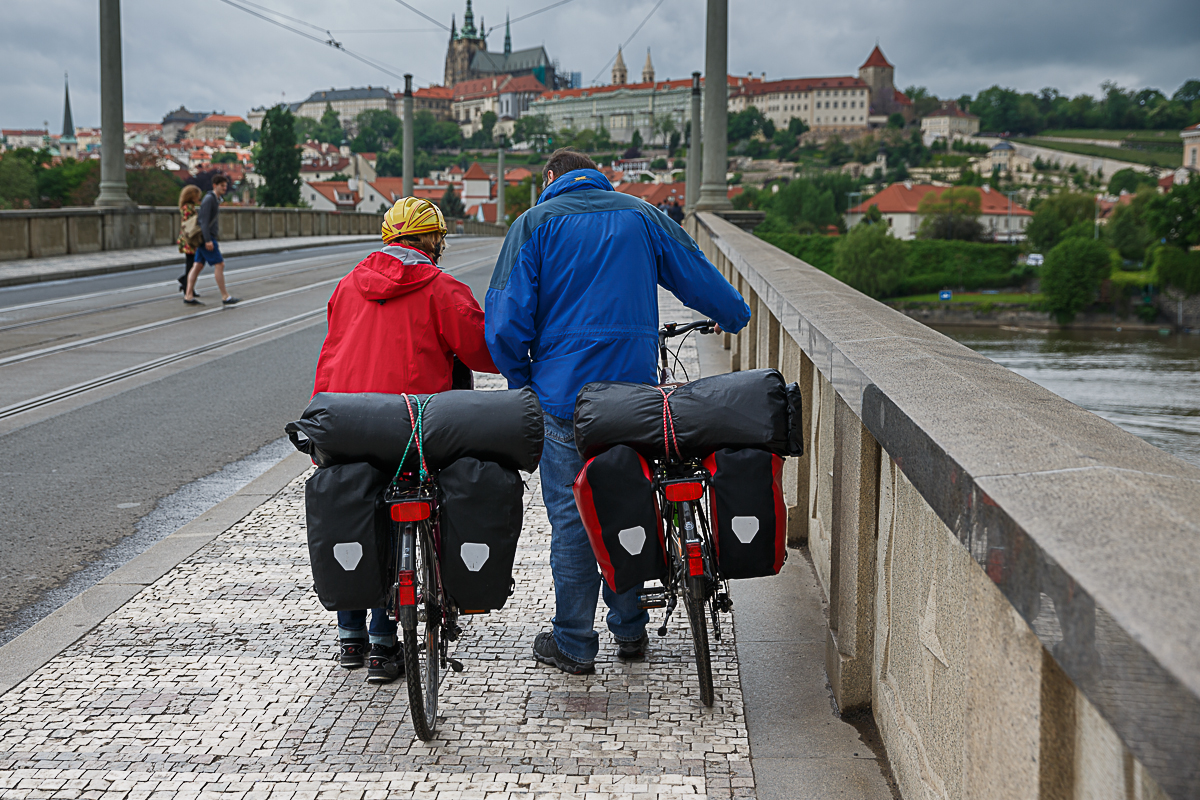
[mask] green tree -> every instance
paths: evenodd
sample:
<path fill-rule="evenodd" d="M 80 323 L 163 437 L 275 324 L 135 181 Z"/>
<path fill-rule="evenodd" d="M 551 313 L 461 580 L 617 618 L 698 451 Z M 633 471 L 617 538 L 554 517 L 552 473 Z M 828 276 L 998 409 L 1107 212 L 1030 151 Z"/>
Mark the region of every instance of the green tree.
<path fill-rule="evenodd" d="M 898 112 L 894 112 L 888 116 L 887 127 L 889 129 L 897 130 L 902 129 L 905 125 L 905 120 L 902 114 Z"/>
<path fill-rule="evenodd" d="M 315 129 L 315 137 L 317 141 L 336 145 L 340 145 L 345 136 L 345 132 L 337 112 L 333 109 L 331 104 L 327 103 L 326 108 Z"/>
<path fill-rule="evenodd" d="M 258 205 L 270 207 L 297 206 L 300 200 L 300 173 L 301 153 L 297 145 L 294 123 L 295 118 L 286 106 L 278 105 L 268 111 L 263 120 L 256 170 L 266 182 L 257 192 Z"/>
<path fill-rule="evenodd" d="M 319 124 L 317 120 L 307 117 L 294 117 L 294 128 L 298 144 L 302 144 L 307 141 L 312 140 L 316 140 Z"/>
<path fill-rule="evenodd" d="M 918 212 L 923 217 L 918 234 L 921 238 L 950 240 L 979 241 L 983 235 L 983 227 L 979 220 L 981 212 L 981 192 L 974 187 L 948 187 L 940 193 L 928 192 L 919 203 Z"/>
<path fill-rule="evenodd" d="M 23 208 L 36 206 L 38 198 L 36 177 L 32 160 L 21 156 L 20 151 L 14 150 L 0 156 L 0 208 Z"/>
<path fill-rule="evenodd" d="M 845 144 L 841 138 L 835 135 L 826 141 L 823 149 L 826 158 L 830 166 L 836 166 L 848 162 L 853 156 L 853 152 L 849 146 Z"/>
<path fill-rule="evenodd" d="M 1111 275 L 1112 265 L 1107 247 L 1099 240 L 1073 237 L 1065 239 L 1051 249 L 1047 255 L 1042 275 L 1041 286 L 1048 307 L 1060 323 L 1070 322 L 1082 310 L 1094 301 L 1101 281 Z"/>
<path fill-rule="evenodd" d="M 254 130 L 246 122 L 239 120 L 232 123 L 229 128 L 229 135 L 237 142 L 244 145 L 252 142 Z"/>
<path fill-rule="evenodd" d="M 238 163 L 238 157 L 236 153 L 232 152 L 218 152 L 213 154 L 210 162 L 214 164 L 231 163 Z"/>
<path fill-rule="evenodd" d="M 465 214 L 465 208 L 461 200 L 455 191 L 453 184 L 449 184 L 438 204 L 444 216 L 448 218 L 462 218 Z"/>
<path fill-rule="evenodd" d="M 1155 252 L 1154 265 L 1160 280 L 1164 285 L 1174 287 L 1189 295 L 1200 294 L 1200 252 L 1191 252 L 1172 247 L 1158 247 Z"/>
<path fill-rule="evenodd" d="M 1107 190 L 1109 194 L 1117 195 L 1124 191 L 1135 193 L 1143 186 L 1157 187 L 1157 181 L 1152 175 L 1129 168 L 1115 171 L 1110 179 Z"/>
<path fill-rule="evenodd" d="M 1073 234 L 1091 235 L 1096 209 L 1095 200 L 1090 194 L 1063 192 L 1044 199 L 1036 208 L 1033 218 L 1028 225 L 1026 231 L 1028 239 L 1033 246 L 1043 252 L 1047 252 L 1067 236 L 1069 230 L 1074 226 Z"/>
<path fill-rule="evenodd" d="M 482 114 L 480 119 L 481 127 L 481 132 L 486 140 L 490 142 L 494 139 L 494 130 L 498 117 L 494 112 L 488 111 Z"/>
<path fill-rule="evenodd" d="M 1146 208 L 1156 195 L 1155 190 L 1145 186 L 1128 204 L 1119 204 L 1114 208 L 1111 216 L 1104 228 L 1105 236 L 1123 259 L 1134 261 L 1143 261 L 1147 247 L 1153 240 L 1153 235 L 1149 229 L 1146 218 Z"/>
<path fill-rule="evenodd" d="M 351 150 L 358 153 L 379 153 L 389 150 L 400 138 L 401 121 L 394 113 L 381 109 L 367 109 L 356 116 L 357 134 L 350 144 Z"/>
<path fill-rule="evenodd" d="M 902 242 L 892 237 L 884 225 L 859 225 L 838 240 L 835 250 L 833 276 L 854 288 L 876 299 L 888 296 L 899 286 L 905 275 L 905 248 Z"/>
<path fill-rule="evenodd" d="M 539 152 L 544 152 L 547 148 L 546 142 L 551 132 L 549 118 L 542 114 L 528 114 L 517 119 L 514 124 L 514 132 L 513 137 L 515 142 L 528 142 Z"/>
<path fill-rule="evenodd" d="M 1147 205 L 1146 214 L 1148 226 L 1154 237 L 1169 246 L 1184 248 L 1188 248 L 1200 245 L 1200 178 L 1194 178 L 1185 184 L 1176 184 L 1167 194 L 1154 197 Z"/>

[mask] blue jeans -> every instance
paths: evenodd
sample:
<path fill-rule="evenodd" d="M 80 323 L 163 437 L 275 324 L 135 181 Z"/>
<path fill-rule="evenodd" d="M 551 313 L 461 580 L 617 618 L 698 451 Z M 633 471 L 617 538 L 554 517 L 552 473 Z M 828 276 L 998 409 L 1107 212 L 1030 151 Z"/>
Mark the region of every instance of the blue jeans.
<path fill-rule="evenodd" d="M 553 630 L 556 645 L 561 653 L 578 662 L 592 663 L 598 651 L 599 638 L 593 626 L 598 598 L 603 580 L 574 499 L 573 484 L 583 465 L 575 446 L 572 420 L 545 414 L 545 442 L 540 467 L 543 500 L 552 526 L 551 564 L 556 600 Z M 618 641 L 630 642 L 641 640 L 649 619 L 648 613 L 638 607 L 637 595 L 641 585 L 621 594 L 614 593 L 605 582 L 602 595 L 608 608 L 607 621 L 609 629 Z"/>
<path fill-rule="evenodd" d="M 396 621 L 389 619 L 384 608 L 371 609 L 371 623 L 367 629 L 367 610 L 347 611 L 337 611 L 339 639 L 362 639 L 367 632 L 370 644 L 379 644 L 390 647 L 395 645 L 397 625 Z"/>

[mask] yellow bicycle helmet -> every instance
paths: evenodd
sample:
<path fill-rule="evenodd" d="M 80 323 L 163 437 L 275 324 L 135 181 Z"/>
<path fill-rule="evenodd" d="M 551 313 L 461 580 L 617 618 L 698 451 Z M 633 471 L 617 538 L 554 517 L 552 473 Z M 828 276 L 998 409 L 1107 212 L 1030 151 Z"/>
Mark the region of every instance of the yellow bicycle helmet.
<path fill-rule="evenodd" d="M 381 233 L 382 240 L 386 242 L 401 237 L 412 236 L 432 232 L 447 233 L 447 227 L 442 213 L 439 207 L 431 201 L 414 197 L 404 197 L 399 200 L 385 213 Z"/>

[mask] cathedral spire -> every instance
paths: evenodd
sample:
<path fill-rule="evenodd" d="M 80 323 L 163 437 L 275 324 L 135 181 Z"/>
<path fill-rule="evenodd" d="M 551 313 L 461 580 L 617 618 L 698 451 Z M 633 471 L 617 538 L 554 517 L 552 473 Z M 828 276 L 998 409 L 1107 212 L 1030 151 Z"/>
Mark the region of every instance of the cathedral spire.
<path fill-rule="evenodd" d="M 642 74 L 642 83 L 653 83 L 655 79 L 655 73 L 651 58 L 650 49 L 648 46 L 647 51 L 647 55 Z"/>
<path fill-rule="evenodd" d="M 509 15 L 506 10 L 505 40 L 504 38 L 504 54 L 507 55 L 511 54 L 512 50 L 511 33 Z"/>
<path fill-rule="evenodd" d="M 615 62 L 612 68 L 612 85 L 623 85 L 627 83 L 627 69 L 623 57 L 621 47 L 619 46 Z"/>
<path fill-rule="evenodd" d="M 68 79 L 64 72 L 64 101 L 63 130 L 59 145 L 59 151 L 61 159 L 74 159 L 78 157 L 77 142 L 70 103 Z"/>
<path fill-rule="evenodd" d="M 451 41 L 457 40 L 458 36 L 457 28 L 455 20 L 455 17 L 452 13 L 451 37 Z"/>
<path fill-rule="evenodd" d="M 461 36 L 464 38 L 477 38 L 477 31 L 474 22 L 474 15 L 471 0 L 466 0 L 466 8 L 464 16 L 464 23 L 461 30 Z"/>
<path fill-rule="evenodd" d="M 479 38 L 483 39 L 486 45 L 486 39 L 487 31 L 486 27 L 484 23 L 484 19 L 481 14 L 480 20 L 479 33 Z"/>

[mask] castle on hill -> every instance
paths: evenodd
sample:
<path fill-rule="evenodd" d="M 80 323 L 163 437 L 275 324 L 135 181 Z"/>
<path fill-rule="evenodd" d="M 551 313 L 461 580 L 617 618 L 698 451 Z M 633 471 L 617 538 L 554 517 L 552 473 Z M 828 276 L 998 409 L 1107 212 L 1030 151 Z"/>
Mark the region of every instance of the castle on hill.
<path fill-rule="evenodd" d="M 545 87 L 552 89 L 557 87 L 556 65 L 541 46 L 513 51 L 510 27 L 506 16 L 504 47 L 501 53 L 489 52 L 486 39 L 488 32 L 481 15 L 477 28 L 471 0 L 467 0 L 461 29 L 452 17 L 451 34 L 445 62 L 444 85 L 450 87 L 466 81 L 495 76 L 509 75 L 515 78 L 527 75 L 533 76 Z"/>

